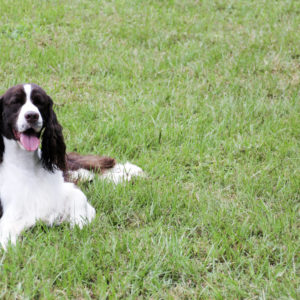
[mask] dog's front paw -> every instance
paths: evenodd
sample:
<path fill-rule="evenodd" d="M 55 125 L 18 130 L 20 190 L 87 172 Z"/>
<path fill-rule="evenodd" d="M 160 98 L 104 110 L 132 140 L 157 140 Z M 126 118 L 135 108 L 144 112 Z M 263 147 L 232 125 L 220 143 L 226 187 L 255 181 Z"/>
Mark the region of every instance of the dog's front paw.
<path fill-rule="evenodd" d="M 9 243 L 10 243 L 13 245 L 15 245 L 17 240 L 17 232 L 16 234 L 12 228 L 12 230 L 8 230 L 5 226 L 1 226 L 0 229 L 0 244 L 4 250 L 6 250 Z"/>
<path fill-rule="evenodd" d="M 86 205 L 76 210 L 72 216 L 70 222 L 71 226 L 73 227 L 76 225 L 80 227 L 78 228 L 82 229 L 83 226 L 90 223 L 94 218 L 95 216 L 95 209 L 88 203 L 86 203 Z"/>

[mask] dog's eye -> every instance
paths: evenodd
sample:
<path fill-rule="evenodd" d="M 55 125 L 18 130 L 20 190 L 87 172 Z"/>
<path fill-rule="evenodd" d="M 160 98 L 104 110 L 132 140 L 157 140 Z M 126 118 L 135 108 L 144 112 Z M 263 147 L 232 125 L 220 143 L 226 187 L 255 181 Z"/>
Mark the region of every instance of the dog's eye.
<path fill-rule="evenodd" d="M 14 97 L 14 99 L 13 97 L 9 103 L 11 105 L 22 104 L 22 98 L 16 97 Z"/>
<path fill-rule="evenodd" d="M 32 98 L 34 104 L 37 106 L 39 106 L 43 105 L 43 102 L 41 98 L 42 97 L 36 96 L 34 98 L 33 96 L 33 100 Z"/>

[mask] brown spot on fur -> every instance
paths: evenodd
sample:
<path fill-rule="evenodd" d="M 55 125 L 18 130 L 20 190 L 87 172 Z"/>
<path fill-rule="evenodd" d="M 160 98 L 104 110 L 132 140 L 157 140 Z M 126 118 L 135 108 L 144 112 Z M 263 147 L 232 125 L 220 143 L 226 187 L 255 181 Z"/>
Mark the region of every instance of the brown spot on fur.
<path fill-rule="evenodd" d="M 67 162 L 67 169 L 70 171 L 75 171 L 81 168 L 97 172 L 101 174 L 103 174 L 106 170 L 111 168 L 115 166 L 116 162 L 116 160 L 112 158 L 103 156 L 104 157 L 102 157 L 95 155 L 82 155 L 75 153 L 68 153 L 66 158 Z"/>

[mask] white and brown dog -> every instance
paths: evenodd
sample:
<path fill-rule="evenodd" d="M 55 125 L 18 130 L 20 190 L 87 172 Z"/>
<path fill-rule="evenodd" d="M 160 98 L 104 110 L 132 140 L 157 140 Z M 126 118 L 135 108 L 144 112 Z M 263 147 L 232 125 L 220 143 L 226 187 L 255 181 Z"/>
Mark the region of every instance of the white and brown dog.
<path fill-rule="evenodd" d="M 0 98 L 0 242 L 4 249 L 10 241 L 14 245 L 18 237 L 23 230 L 33 226 L 39 219 L 49 225 L 58 224 L 64 221 L 70 222 L 71 226 L 78 225 L 80 228 L 91 221 L 95 216 L 95 210 L 88 202 L 82 191 L 73 183 L 80 179 L 91 180 L 96 172 L 101 178 L 105 178 L 116 183 L 126 180 L 130 180 L 132 176 L 142 176 L 143 172 L 140 168 L 129 163 L 123 164 L 117 164 L 113 158 L 90 155 L 83 156 L 75 153 L 67 154 L 61 127 L 53 110 L 53 101 L 42 88 L 34 84 L 25 84 L 12 87 Z"/>

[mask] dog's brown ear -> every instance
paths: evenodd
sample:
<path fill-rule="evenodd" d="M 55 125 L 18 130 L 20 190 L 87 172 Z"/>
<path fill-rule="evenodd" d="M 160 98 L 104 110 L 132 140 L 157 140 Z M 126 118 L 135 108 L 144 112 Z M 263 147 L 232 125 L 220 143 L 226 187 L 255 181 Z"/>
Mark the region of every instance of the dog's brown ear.
<path fill-rule="evenodd" d="M 59 123 L 56 116 L 55 112 L 53 110 L 53 101 L 49 96 L 49 105 L 47 114 L 47 118 L 45 121 L 45 129 L 42 138 L 42 148 L 41 146 L 42 154 L 42 162 L 44 167 L 48 170 L 53 172 L 55 168 L 64 171 L 66 168 L 66 147 L 62 131 L 62 127 Z"/>
<path fill-rule="evenodd" d="M 4 148 L 3 131 L 3 115 L 2 117 L 3 113 L 3 96 L 1 96 L 0 99 L 0 163 L 2 163 L 3 159 Z"/>

